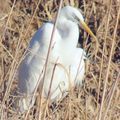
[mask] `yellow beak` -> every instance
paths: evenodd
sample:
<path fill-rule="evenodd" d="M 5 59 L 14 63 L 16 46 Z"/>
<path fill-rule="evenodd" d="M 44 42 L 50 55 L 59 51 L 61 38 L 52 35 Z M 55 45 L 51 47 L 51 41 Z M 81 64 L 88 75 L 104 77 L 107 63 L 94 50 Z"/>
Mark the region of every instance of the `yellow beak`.
<path fill-rule="evenodd" d="M 80 21 L 82 26 L 84 30 L 96 40 L 97 39 L 95 35 L 94 34 L 87 25 L 84 21 Z"/>

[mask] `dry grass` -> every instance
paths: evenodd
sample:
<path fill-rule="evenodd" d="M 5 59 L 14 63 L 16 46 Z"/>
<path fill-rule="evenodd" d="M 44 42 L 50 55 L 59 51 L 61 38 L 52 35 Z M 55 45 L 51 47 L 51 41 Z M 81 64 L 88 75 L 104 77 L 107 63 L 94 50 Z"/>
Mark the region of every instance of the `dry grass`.
<path fill-rule="evenodd" d="M 96 51 L 95 43 L 93 42 L 92 38 L 88 37 L 84 34 L 81 38 L 87 39 L 89 43 L 85 48 L 90 55 L 89 61 L 87 61 L 87 68 L 85 81 L 83 87 L 75 90 L 65 98 L 54 106 L 53 103 L 50 107 L 46 108 L 46 105 L 43 105 L 43 114 L 41 119 L 62 120 L 68 120 L 66 119 L 75 120 L 102 120 L 120 120 L 120 0 L 105 0 L 81 0 L 81 3 L 77 0 L 64 0 L 64 5 L 70 4 L 82 9 L 86 19 L 86 21 L 97 36 L 100 45 L 98 51 Z M 0 0 L 0 13 L 0 116 L 1 120 L 16 120 L 20 119 L 37 120 L 39 115 L 39 102 L 31 109 L 29 114 L 25 117 L 25 115 L 20 116 L 12 105 L 16 98 L 13 94 L 17 85 L 17 81 L 15 79 L 15 74 L 18 66 L 20 62 L 22 56 L 31 38 L 34 33 L 41 25 L 45 21 L 51 20 L 55 15 L 58 9 L 59 2 L 56 0 L 22 0 L 24 1 L 16 0 Z M 84 47 L 86 42 L 84 42 L 83 45 Z"/>

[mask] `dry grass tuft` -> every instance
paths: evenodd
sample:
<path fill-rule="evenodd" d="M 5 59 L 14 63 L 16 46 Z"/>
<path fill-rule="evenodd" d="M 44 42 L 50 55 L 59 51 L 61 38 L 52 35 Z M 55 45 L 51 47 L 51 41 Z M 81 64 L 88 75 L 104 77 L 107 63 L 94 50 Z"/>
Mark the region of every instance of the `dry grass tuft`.
<path fill-rule="evenodd" d="M 118 0 L 81 0 L 80 2 L 76 0 L 64 0 L 64 6 L 69 4 L 79 8 L 82 10 L 86 21 L 97 36 L 98 41 L 100 45 L 98 50 L 96 54 L 95 42 L 92 42 L 93 40 L 85 34 L 79 38 L 87 39 L 89 44 L 85 48 L 90 56 L 87 62 L 87 68 L 85 81 L 82 87 L 73 91 L 73 92 L 57 103 L 53 104 L 49 107 L 46 107 L 46 105 L 43 105 L 43 114 L 41 119 L 60 120 L 68 120 L 66 119 L 75 120 L 102 120 L 120 120 L 120 1 Z M 32 36 L 35 32 L 41 25 L 43 22 L 53 19 L 58 9 L 59 2 L 56 0 L 21 0 L 4 0 L 4 2 L 1 0 L 0 9 L 0 116 L 1 120 L 13 120 L 24 119 L 25 115 L 20 116 L 12 105 L 16 98 L 13 94 L 15 91 L 17 84 L 15 76 L 16 71 L 20 62 L 20 59 L 24 52 Z M 28 120 L 37 120 L 39 115 L 39 103 L 38 101 L 30 112 L 27 117 Z M 85 46 L 85 42 L 83 42 L 83 46 Z"/>

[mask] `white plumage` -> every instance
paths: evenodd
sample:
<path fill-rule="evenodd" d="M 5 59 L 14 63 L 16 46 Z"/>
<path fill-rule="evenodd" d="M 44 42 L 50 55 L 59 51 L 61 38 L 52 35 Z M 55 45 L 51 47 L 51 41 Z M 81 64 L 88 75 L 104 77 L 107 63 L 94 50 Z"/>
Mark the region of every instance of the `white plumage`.
<path fill-rule="evenodd" d="M 70 86 L 74 87 L 77 85 L 81 84 L 83 79 L 84 79 L 85 67 L 84 59 L 85 57 L 85 53 L 83 49 L 79 48 L 76 47 L 78 43 L 79 33 L 79 26 L 86 30 L 86 31 L 94 37 L 96 37 L 94 35 L 86 25 L 84 21 L 83 17 L 79 10 L 75 8 L 70 6 L 65 6 L 67 7 L 63 7 L 61 11 L 58 19 L 58 23 L 54 34 L 50 55 L 48 63 L 46 75 L 43 88 L 43 97 L 47 99 L 50 86 L 51 78 L 53 73 L 53 69 L 55 65 L 56 61 L 57 62 L 53 77 L 52 84 L 50 92 L 50 97 L 51 101 L 59 100 L 63 94 L 64 92 L 68 91 Z M 38 29 L 38 30 L 33 37 L 30 43 L 29 48 L 24 59 L 20 65 L 19 67 L 18 74 L 18 84 L 19 92 L 25 96 L 21 97 L 19 101 L 19 107 L 21 112 L 23 112 L 29 108 L 27 107 L 32 107 L 34 103 L 36 97 L 32 97 L 34 91 L 39 79 L 40 81 L 39 87 L 42 88 L 41 86 L 43 81 L 43 71 L 44 73 L 43 67 L 44 67 L 47 54 L 50 40 L 54 24 L 50 22 L 47 23 L 44 23 L 41 28 Z M 79 66 L 80 63 L 80 68 Z"/>

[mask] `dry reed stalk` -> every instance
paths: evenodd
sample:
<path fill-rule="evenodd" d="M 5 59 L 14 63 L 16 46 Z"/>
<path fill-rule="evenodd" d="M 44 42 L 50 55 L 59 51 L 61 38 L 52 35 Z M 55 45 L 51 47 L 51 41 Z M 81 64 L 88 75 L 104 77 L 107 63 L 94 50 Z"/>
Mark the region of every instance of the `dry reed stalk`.
<path fill-rule="evenodd" d="M 108 78 L 110 73 L 111 59 L 112 59 L 113 53 L 115 42 L 116 33 L 118 24 L 118 16 L 117 18 L 116 27 L 115 28 L 113 38 L 111 49 L 108 63 L 107 72 L 104 84 L 104 88 L 102 97 L 102 101 L 100 109 L 100 113 L 98 114 L 100 114 L 98 120 L 101 120 L 102 116 L 102 111 L 104 103 L 105 95 L 107 87 Z M 112 2 L 111 0 L 110 12 L 111 12 Z M 119 11 L 118 14 L 119 16 Z"/>
<path fill-rule="evenodd" d="M 120 7 L 117 14 L 117 18 L 115 27 L 114 31 L 113 38 L 112 46 L 110 55 L 109 64 L 108 63 L 109 67 L 108 65 L 108 70 L 107 74 L 106 79 L 108 79 L 109 70 L 110 68 L 110 64 L 113 54 L 114 47 L 116 38 L 116 34 L 118 26 L 119 19 L 120 11 Z M 114 87 L 111 94 L 110 99 L 108 103 L 107 110 L 106 108 L 105 114 L 103 118 L 103 120 L 107 119 L 106 118 L 107 113 L 111 103 L 111 101 L 113 97 L 116 86 L 120 75 L 120 71 L 119 71 L 116 81 L 114 85 Z M 102 97 L 104 98 L 104 96 Z M 104 100 L 105 99 L 103 99 L 103 100 Z"/>

